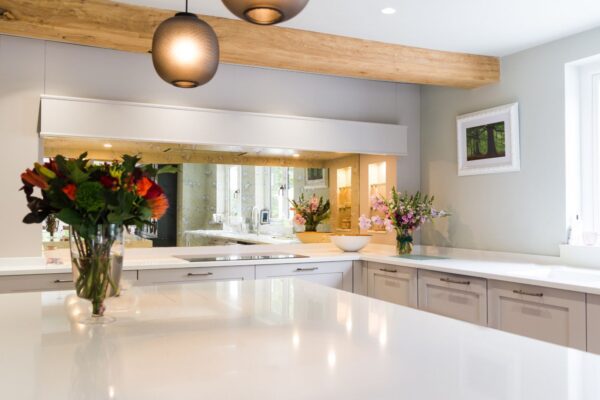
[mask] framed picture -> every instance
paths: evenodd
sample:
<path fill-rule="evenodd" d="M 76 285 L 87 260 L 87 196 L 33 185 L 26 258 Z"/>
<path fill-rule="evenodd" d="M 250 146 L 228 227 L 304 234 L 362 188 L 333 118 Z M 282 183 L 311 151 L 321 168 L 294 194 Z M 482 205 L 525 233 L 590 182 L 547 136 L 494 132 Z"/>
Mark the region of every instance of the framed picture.
<path fill-rule="evenodd" d="M 305 174 L 305 188 L 309 189 L 328 188 L 328 168 L 307 168 Z"/>
<path fill-rule="evenodd" d="M 263 225 L 270 224 L 270 212 L 268 209 L 264 209 L 260 211 L 260 224 Z"/>
<path fill-rule="evenodd" d="M 458 154 L 458 176 L 469 175 L 520 171 L 519 131 L 518 103 L 509 104 L 464 115 L 457 116 Z"/>

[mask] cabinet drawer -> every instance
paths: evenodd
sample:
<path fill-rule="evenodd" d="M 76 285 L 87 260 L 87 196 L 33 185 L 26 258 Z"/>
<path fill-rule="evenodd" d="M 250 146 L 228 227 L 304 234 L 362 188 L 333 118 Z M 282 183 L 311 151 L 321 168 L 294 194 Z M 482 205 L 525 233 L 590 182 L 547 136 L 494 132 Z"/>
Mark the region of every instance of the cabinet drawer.
<path fill-rule="evenodd" d="M 586 311 L 585 294 L 549 288 L 498 281 L 488 281 L 488 310 L 489 326 L 495 328 L 549 342 L 584 350 L 586 349 Z"/>
<path fill-rule="evenodd" d="M 74 290 L 73 278 L 71 273 L 61 273 L 59 274 L 48 274 L 26 275 L 4 276 L 0 277 L 0 293 L 39 291 L 70 290 Z M 137 271 L 122 271 L 122 280 L 137 281 Z"/>
<path fill-rule="evenodd" d="M 300 263 L 256 265 L 256 278 L 295 277 L 330 287 L 348 291 L 352 291 L 352 261 L 345 261 L 343 262 Z"/>
<path fill-rule="evenodd" d="M 397 304 L 414 307 L 416 308 L 418 303 L 417 290 L 417 270 L 413 268 L 369 262 L 367 273 L 367 296 Z"/>
<path fill-rule="evenodd" d="M 250 280 L 254 279 L 254 266 L 234 266 L 230 267 L 187 268 L 170 269 L 142 270 L 138 271 L 138 285 L 148 285 L 168 283 L 183 283 L 203 281 L 213 281 Z"/>
<path fill-rule="evenodd" d="M 485 279 L 423 270 L 419 270 L 418 274 L 419 304 L 419 308 L 430 312 L 481 325 L 487 325 L 487 282 Z"/>

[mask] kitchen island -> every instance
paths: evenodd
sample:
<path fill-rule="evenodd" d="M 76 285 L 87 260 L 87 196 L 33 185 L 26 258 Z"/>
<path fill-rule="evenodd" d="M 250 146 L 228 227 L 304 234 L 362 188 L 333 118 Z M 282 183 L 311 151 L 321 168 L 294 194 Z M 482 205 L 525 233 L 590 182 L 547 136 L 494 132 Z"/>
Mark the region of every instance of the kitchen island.
<path fill-rule="evenodd" d="M 546 343 L 293 279 L 275 279 L 243 282 L 209 282 L 170 286 L 134 287 L 107 302 L 107 314 L 115 317 L 117 322 L 104 326 L 86 326 L 77 322 L 80 315 L 87 312 L 88 303 L 78 299 L 70 292 L 21 293 L 0 295 L 0 319 L 4 322 L 0 331 L 0 375 L 3 399 L 71 399 L 400 399 L 423 400 L 510 399 L 579 400 L 600 398 L 600 356 Z"/>

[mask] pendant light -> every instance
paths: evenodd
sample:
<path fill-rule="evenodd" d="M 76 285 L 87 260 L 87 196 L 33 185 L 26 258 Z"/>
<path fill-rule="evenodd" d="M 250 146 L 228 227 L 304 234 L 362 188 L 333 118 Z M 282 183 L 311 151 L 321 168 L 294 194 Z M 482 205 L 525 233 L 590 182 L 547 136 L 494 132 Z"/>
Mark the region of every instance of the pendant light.
<path fill-rule="evenodd" d="M 152 58 L 155 70 L 160 77 L 167 82 L 177 87 L 184 88 L 193 88 L 204 84 L 211 80 L 217 71 L 219 59 L 219 45 L 217 37 L 212 27 L 192 13 L 188 13 L 188 0 L 185 4 L 185 12 L 181 12 L 161 23 L 157 28 L 154 34 L 152 44 Z"/>
<path fill-rule="evenodd" d="M 308 2 L 308 0 L 222 0 L 225 6 L 234 14 L 238 17 L 252 23 L 260 25 L 271 25 L 290 20 L 302 11 Z"/>

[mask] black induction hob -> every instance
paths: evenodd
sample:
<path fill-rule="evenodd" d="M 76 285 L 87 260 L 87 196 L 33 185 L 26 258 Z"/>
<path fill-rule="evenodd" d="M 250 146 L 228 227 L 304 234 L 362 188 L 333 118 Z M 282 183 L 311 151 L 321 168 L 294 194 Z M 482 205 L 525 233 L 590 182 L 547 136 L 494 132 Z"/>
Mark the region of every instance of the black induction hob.
<path fill-rule="evenodd" d="M 223 255 L 213 255 L 191 256 L 175 256 L 175 258 L 183 259 L 183 260 L 191 262 L 209 262 L 232 261 L 244 261 L 267 260 L 276 260 L 300 258 L 308 258 L 308 256 L 295 254 L 279 253 L 274 254 L 249 254 L 237 255 L 233 254 Z"/>

